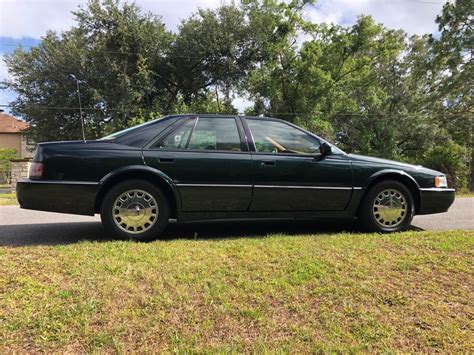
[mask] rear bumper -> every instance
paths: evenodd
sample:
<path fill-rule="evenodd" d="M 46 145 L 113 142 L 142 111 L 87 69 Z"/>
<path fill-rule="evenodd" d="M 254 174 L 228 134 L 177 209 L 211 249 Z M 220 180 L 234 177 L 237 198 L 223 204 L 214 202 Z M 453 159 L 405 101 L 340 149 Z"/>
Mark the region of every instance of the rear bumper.
<path fill-rule="evenodd" d="M 74 214 L 89 215 L 94 215 L 95 211 L 95 203 L 97 192 L 99 188 L 99 183 L 91 182 L 62 181 L 46 180 L 36 180 L 24 179 L 18 181 L 16 189 L 17 198 L 21 208 L 45 211 Z"/>
<path fill-rule="evenodd" d="M 430 214 L 446 212 L 454 201 L 455 197 L 455 189 L 439 188 L 429 188 L 427 189 L 420 189 L 421 199 L 420 208 L 417 214 Z"/>

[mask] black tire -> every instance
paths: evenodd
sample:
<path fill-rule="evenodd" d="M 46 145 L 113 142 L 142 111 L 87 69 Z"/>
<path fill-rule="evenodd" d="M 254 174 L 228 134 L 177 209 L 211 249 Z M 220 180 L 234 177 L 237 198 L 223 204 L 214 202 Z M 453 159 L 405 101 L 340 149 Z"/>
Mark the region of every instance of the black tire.
<path fill-rule="evenodd" d="M 363 198 L 360 205 L 358 216 L 361 229 L 368 232 L 374 232 L 385 233 L 401 231 L 407 229 L 410 225 L 414 215 L 414 199 L 409 189 L 401 182 L 394 180 L 386 180 L 378 183 L 369 189 Z M 376 204 L 376 198 L 385 196 L 388 192 L 388 199 L 392 193 L 397 202 L 406 208 L 399 213 L 403 215 L 399 221 L 395 221 L 395 217 L 390 221 L 384 220 L 385 215 L 384 206 L 378 207 Z M 398 196 L 397 192 L 402 196 Z M 379 199 L 377 203 L 381 203 Z"/>
<path fill-rule="evenodd" d="M 158 238 L 167 225 L 170 213 L 169 203 L 165 195 L 160 188 L 147 181 L 135 179 L 121 182 L 111 188 L 107 193 L 102 202 L 100 211 L 102 223 L 107 233 L 112 237 L 117 237 L 122 239 L 140 241 L 149 241 Z M 121 220 L 119 216 L 115 214 L 116 209 L 113 207 L 120 197 L 125 196 L 128 191 L 136 191 L 130 193 L 130 199 L 126 203 L 123 210 L 134 212 L 133 204 L 141 206 L 140 202 L 144 204 L 147 203 L 158 206 L 154 210 L 152 206 L 143 206 L 140 213 L 140 207 L 134 206 L 138 209 L 136 218 L 138 220 L 138 224 L 145 223 L 149 224 L 141 227 L 130 227 L 132 231 L 125 230 L 126 226 L 125 220 L 128 216 L 125 216 L 122 226 L 119 226 Z M 145 216 L 145 207 L 147 207 L 157 216 Z M 139 202 L 134 202 L 134 198 Z M 145 198 L 149 199 L 148 203 Z"/>

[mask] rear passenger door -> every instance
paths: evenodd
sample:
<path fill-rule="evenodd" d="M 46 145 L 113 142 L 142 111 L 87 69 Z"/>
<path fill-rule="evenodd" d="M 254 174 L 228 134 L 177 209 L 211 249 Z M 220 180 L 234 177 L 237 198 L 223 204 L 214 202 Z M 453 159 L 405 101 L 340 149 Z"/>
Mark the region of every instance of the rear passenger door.
<path fill-rule="evenodd" d="M 144 152 L 146 164 L 163 172 L 171 178 L 177 186 L 180 194 L 183 212 L 207 212 L 246 211 L 250 203 L 252 190 L 251 169 L 252 160 L 245 140 L 241 121 L 232 117 L 197 117 L 187 119 L 164 138 L 157 142 L 149 149 Z"/>

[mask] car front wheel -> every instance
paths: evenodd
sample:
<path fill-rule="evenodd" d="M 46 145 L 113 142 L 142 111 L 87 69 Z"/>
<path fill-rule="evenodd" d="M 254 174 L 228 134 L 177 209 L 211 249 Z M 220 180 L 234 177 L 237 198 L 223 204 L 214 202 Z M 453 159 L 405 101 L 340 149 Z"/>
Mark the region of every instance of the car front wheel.
<path fill-rule="evenodd" d="M 165 195 L 159 188 L 147 181 L 141 180 L 132 180 L 122 182 L 111 188 L 104 198 L 101 208 L 101 220 L 108 234 L 112 236 L 130 240 L 145 241 L 151 240 L 157 238 L 167 225 L 169 217 L 169 206 Z"/>
<path fill-rule="evenodd" d="M 407 187 L 403 184 L 394 180 L 387 180 L 379 183 L 372 187 L 364 197 L 359 210 L 359 219 L 362 229 L 371 232 L 395 232 L 404 230 L 410 226 L 414 213 L 414 204 L 412 195 Z"/>

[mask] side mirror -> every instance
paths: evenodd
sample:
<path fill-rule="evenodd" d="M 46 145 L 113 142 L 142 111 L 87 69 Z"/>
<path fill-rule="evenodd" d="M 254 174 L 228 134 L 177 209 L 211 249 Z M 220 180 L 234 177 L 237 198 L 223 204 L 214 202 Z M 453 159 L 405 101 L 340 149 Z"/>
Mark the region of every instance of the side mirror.
<path fill-rule="evenodd" d="M 345 144 L 348 140 L 349 136 L 347 132 L 345 131 L 341 131 L 337 133 L 336 134 L 336 145 L 343 144 Z"/>
<path fill-rule="evenodd" d="M 332 150 L 331 146 L 326 142 L 322 142 L 320 149 L 321 153 L 321 156 L 325 156 L 330 154 Z"/>

